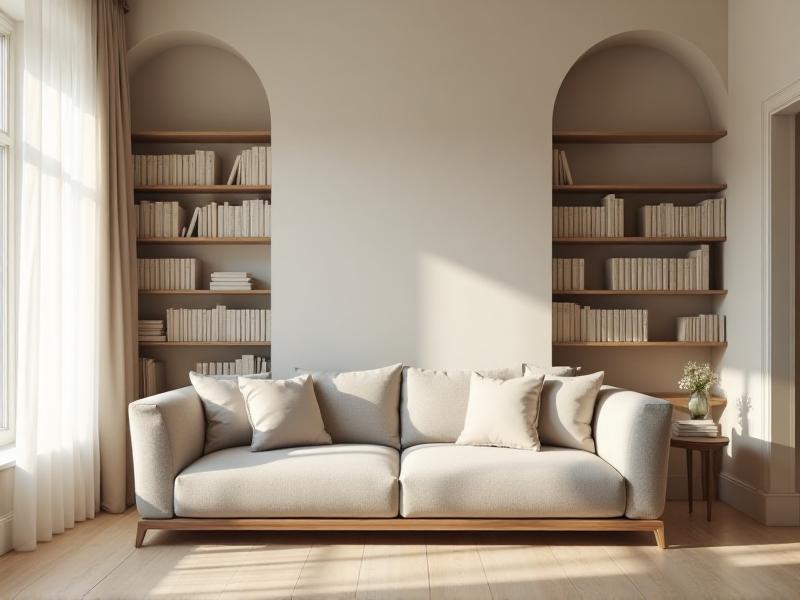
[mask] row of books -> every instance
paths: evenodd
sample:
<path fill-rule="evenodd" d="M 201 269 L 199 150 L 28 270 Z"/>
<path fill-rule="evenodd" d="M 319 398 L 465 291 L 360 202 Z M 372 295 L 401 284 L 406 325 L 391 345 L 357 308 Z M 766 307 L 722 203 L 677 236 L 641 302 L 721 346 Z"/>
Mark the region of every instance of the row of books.
<path fill-rule="evenodd" d="M 233 291 L 252 290 L 252 280 L 247 272 L 212 272 L 210 278 L 210 290 L 226 291 L 229 290 Z"/>
<path fill-rule="evenodd" d="M 592 342 L 596 341 L 623 342 L 639 342 L 648 340 L 648 311 L 644 309 L 595 309 L 588 307 L 582 307 L 578 304 L 565 302 L 554 302 L 552 310 L 553 329 L 552 334 L 554 342 Z"/>
<path fill-rule="evenodd" d="M 671 203 L 663 203 L 651 206 L 644 206 L 639 209 L 639 226 L 641 234 L 645 237 L 724 237 L 726 233 L 726 209 L 725 198 L 713 199 L 704 200 L 693 206 L 676 206 Z"/>
<path fill-rule="evenodd" d="M 271 235 L 271 208 L 269 202 L 263 199 L 243 200 L 241 205 L 233 205 L 228 202 L 220 203 L 212 202 L 204 206 L 195 208 L 188 229 L 182 233 L 183 237 L 192 237 L 196 235 L 200 237 L 267 237 Z"/>
<path fill-rule="evenodd" d="M 690 251 L 686 258 L 611 258 L 606 260 L 606 286 L 611 290 L 710 290 L 709 255 L 709 245 L 701 245 L 699 249 Z"/>
<path fill-rule="evenodd" d="M 712 419 L 696 419 L 694 420 L 680 420 L 672 422 L 672 434 L 677 437 L 717 437 L 719 434 L 719 426 Z"/>
<path fill-rule="evenodd" d="M 139 397 L 143 398 L 155 395 L 166 391 L 164 380 L 164 364 L 160 361 L 151 358 L 139 357 L 138 381 Z"/>
<path fill-rule="evenodd" d="M 146 320 L 140 319 L 138 322 L 138 341 L 166 341 L 166 334 L 164 320 Z"/>
<path fill-rule="evenodd" d="M 726 319 L 724 315 L 708 314 L 703 314 L 694 316 L 678 317 L 677 324 L 677 337 L 678 341 L 698 342 L 722 342 L 726 341 Z"/>
<path fill-rule="evenodd" d="M 582 258 L 554 258 L 552 261 L 552 286 L 554 290 L 558 291 L 585 290 L 584 276 L 585 272 L 585 260 Z"/>
<path fill-rule="evenodd" d="M 553 151 L 553 181 L 554 185 L 571 185 L 574 183 L 565 152 L 554 148 Z"/>
<path fill-rule="evenodd" d="M 135 203 L 135 212 L 137 228 L 137 237 L 144 238 L 167 238 L 180 236 L 185 229 L 186 212 L 177 201 L 143 201 Z"/>
<path fill-rule="evenodd" d="M 138 290 L 191 290 L 198 289 L 200 274 L 200 267 L 198 259 L 194 258 L 137 258 Z"/>
<path fill-rule="evenodd" d="M 235 160 L 227 182 L 228 185 L 271 185 L 271 176 L 272 172 L 271 161 L 271 147 L 267 146 L 255 146 L 245 150 L 237 156 Z"/>
<path fill-rule="evenodd" d="M 209 185 L 217 183 L 217 177 L 220 171 L 220 159 L 213 150 L 195 150 L 194 154 L 180 154 L 134 155 L 134 186 L 155 185 Z"/>
<path fill-rule="evenodd" d="M 608 194 L 602 200 L 600 206 L 553 206 L 553 237 L 624 237 L 624 199 Z"/>
<path fill-rule="evenodd" d="M 242 355 L 242 357 L 233 361 L 213 362 L 196 362 L 195 372 L 207 375 L 247 375 L 264 373 L 265 374 L 270 372 L 270 363 L 269 358 L 251 355 Z"/>
<path fill-rule="evenodd" d="M 220 342 L 226 341 L 241 342 L 269 342 L 271 336 L 270 309 L 229 309 L 222 305 L 210 309 L 168 308 L 166 312 L 166 336 L 168 341 L 197 341 Z"/>

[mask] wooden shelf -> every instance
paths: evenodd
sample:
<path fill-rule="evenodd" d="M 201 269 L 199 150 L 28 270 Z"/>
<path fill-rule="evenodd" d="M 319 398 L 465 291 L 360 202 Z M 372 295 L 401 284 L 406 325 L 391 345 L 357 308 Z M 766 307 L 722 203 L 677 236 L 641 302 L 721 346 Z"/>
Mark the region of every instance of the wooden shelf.
<path fill-rule="evenodd" d="M 685 143 L 709 143 L 714 142 L 727 135 L 727 130 L 696 130 L 674 131 L 661 130 L 639 131 L 605 130 L 558 130 L 553 132 L 553 143 L 560 143 Z"/>
<path fill-rule="evenodd" d="M 260 289 L 250 290 L 212 290 L 201 289 L 197 290 L 139 290 L 139 295 L 161 295 L 165 296 L 182 295 L 198 295 L 217 296 L 221 295 L 236 296 L 248 296 L 267 295 L 271 294 L 271 290 L 264 290 Z"/>
<path fill-rule="evenodd" d="M 643 392 L 644 394 L 669 401 L 674 406 L 681 408 L 687 408 L 689 396 L 686 393 L 678 391 L 679 392 Z M 710 396 L 710 407 L 724 406 L 728 403 L 725 398 L 718 396 Z"/>
<path fill-rule="evenodd" d="M 727 290 L 554 290 L 552 295 L 567 296 L 581 295 L 604 296 L 722 296 L 727 294 Z"/>
<path fill-rule="evenodd" d="M 688 245 L 701 244 L 720 243 L 726 241 L 726 237 L 676 237 L 672 238 L 660 237 L 652 237 L 631 236 L 627 237 L 559 237 L 552 240 L 554 244 L 569 245 L 605 244 L 610 245 L 668 245 L 683 244 Z"/>
<path fill-rule="evenodd" d="M 251 185 L 220 185 L 147 185 L 134 187 L 134 192 L 139 193 L 171 193 L 194 194 L 247 193 L 253 194 L 268 193 L 271 191 L 271 186 Z"/>
<path fill-rule="evenodd" d="M 138 341 L 139 346 L 160 347 L 192 347 L 196 346 L 215 347 L 241 347 L 258 346 L 260 347 L 271 346 L 271 342 L 247 342 L 243 341 L 229 342 L 194 342 L 186 341 L 176 342 Z"/>
<path fill-rule="evenodd" d="M 138 238 L 137 244 L 156 245 L 271 245 L 271 237 L 237 237 L 229 238 L 189 237 L 180 237 L 176 238 Z"/>
<path fill-rule="evenodd" d="M 727 184 L 624 184 L 604 183 L 598 184 L 553 185 L 553 193 L 569 193 L 573 194 L 590 193 L 654 193 L 658 194 L 673 193 L 717 193 L 727 189 Z"/>
<path fill-rule="evenodd" d="M 132 133 L 132 142 L 168 143 L 198 143 L 202 142 L 211 143 L 268 143 L 272 140 L 270 131 L 264 130 L 253 130 L 249 131 L 140 131 Z"/>
<path fill-rule="evenodd" d="M 650 341 L 646 342 L 553 342 L 553 347 L 595 347 L 600 348 L 604 347 L 611 348 L 641 348 L 648 347 L 652 348 L 661 347 L 687 348 L 696 347 L 723 347 L 727 346 L 727 342 L 690 342 L 668 341 Z"/>

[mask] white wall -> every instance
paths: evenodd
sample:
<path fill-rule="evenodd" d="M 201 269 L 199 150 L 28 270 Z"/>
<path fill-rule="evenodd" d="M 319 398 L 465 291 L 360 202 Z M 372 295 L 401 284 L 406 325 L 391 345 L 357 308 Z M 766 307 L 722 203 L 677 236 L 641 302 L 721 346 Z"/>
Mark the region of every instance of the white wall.
<path fill-rule="evenodd" d="M 550 139 L 553 102 L 563 77 L 582 52 L 606 37 L 631 29 L 659 29 L 685 37 L 707 53 L 722 74 L 726 74 L 726 3 L 722 1 L 485 2 L 448 0 L 403 2 L 231 1 L 223 9 L 214 0 L 137 1 L 128 16 L 130 46 L 169 31 L 193 31 L 213 35 L 236 49 L 260 75 L 270 100 L 274 153 L 274 241 L 272 256 L 274 368 L 282 376 L 296 365 L 318 368 L 363 368 L 399 361 L 435 367 L 478 367 L 550 359 Z"/>

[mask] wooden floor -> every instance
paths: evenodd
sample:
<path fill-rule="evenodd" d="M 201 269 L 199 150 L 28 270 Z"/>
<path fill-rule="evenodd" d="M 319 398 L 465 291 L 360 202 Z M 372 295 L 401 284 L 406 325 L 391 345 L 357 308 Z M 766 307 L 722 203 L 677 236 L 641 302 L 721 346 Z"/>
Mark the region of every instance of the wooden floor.
<path fill-rule="evenodd" d="M 369 598 L 382 599 L 449 598 L 453 599 L 574 598 L 800 598 L 800 528 L 766 528 L 723 504 L 716 504 L 714 522 L 706 523 L 700 503 L 690 518 L 684 502 L 669 502 L 666 514 L 668 551 L 657 549 L 650 533 L 470 533 L 448 534 L 404 533 L 364 533 L 150 532 L 144 548 L 133 550 L 136 513 L 102 515 L 43 545 L 34 553 L 10 553 L 0 557 L 0 598 L 190 598 L 194 600 L 210 598 Z"/>

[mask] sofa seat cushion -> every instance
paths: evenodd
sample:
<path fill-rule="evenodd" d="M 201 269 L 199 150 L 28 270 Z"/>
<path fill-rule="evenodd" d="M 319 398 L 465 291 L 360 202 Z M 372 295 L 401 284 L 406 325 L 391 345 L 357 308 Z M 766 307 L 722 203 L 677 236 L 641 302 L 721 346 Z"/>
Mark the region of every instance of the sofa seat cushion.
<path fill-rule="evenodd" d="M 580 450 L 544 446 L 539 453 L 518 449 L 440 444 L 424 444 L 405 449 L 402 455 L 400 476 L 401 496 L 401 516 L 436 518 L 595 518 L 618 517 L 624 514 L 626 503 L 625 480 L 616 470 L 595 454 Z"/>
<path fill-rule="evenodd" d="M 180 473 L 174 483 L 175 516 L 204 518 L 337 517 L 394 517 L 398 515 L 398 494 L 399 452 L 386 446 L 351 444 L 306 446 L 253 453 L 246 447 L 229 448 L 203 456 Z"/>

